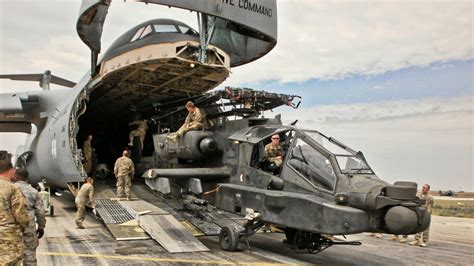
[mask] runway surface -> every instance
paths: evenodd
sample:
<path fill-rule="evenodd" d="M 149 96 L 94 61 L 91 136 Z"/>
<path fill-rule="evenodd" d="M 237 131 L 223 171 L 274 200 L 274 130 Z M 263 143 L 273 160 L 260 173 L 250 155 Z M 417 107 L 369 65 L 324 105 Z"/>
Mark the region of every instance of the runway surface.
<path fill-rule="evenodd" d="M 318 254 L 297 253 L 281 242 L 285 235 L 277 233 L 264 233 L 255 235 L 249 239 L 250 249 L 244 244 L 240 245 L 240 251 L 231 253 L 222 251 L 219 246 L 217 237 L 203 237 L 197 238 L 212 251 L 206 252 L 184 253 L 170 254 L 153 240 L 121 241 L 115 241 L 103 224 L 95 219 L 92 213 L 88 212 L 84 230 L 76 229 L 74 221 L 75 207 L 71 196 L 53 197 L 53 203 L 55 207 L 55 216 L 47 218 L 46 232 L 37 250 L 38 265 L 130 265 L 205 264 L 255 264 L 259 265 L 288 264 L 318 264 L 357 265 L 412 265 L 417 264 L 444 265 L 448 264 L 467 265 L 474 265 L 474 219 L 433 216 L 431 227 L 430 240 L 427 247 L 411 246 L 388 240 L 389 234 L 380 239 L 363 234 L 351 235 L 348 239 L 362 241 L 362 246 L 334 246 Z M 138 187 L 133 190 L 134 194 L 143 195 L 143 188 Z M 105 190 L 96 194 L 103 196 L 107 196 L 111 193 Z"/>

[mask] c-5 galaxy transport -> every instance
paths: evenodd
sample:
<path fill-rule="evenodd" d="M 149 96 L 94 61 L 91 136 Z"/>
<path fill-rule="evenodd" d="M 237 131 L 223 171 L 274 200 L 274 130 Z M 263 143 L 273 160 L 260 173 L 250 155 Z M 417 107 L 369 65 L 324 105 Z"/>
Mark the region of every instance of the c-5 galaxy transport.
<path fill-rule="evenodd" d="M 170 202 L 180 200 L 194 213 L 193 218 L 215 217 L 216 210 L 248 218 L 241 226 L 219 224 L 220 245 L 224 250 L 235 251 L 239 242 L 269 223 L 284 231 L 289 244 L 295 248 L 318 251 L 334 244 L 358 244 L 358 242 L 340 242 L 331 240 L 330 235 L 359 233 L 368 231 L 398 234 L 411 234 L 422 231 L 428 226 L 431 217 L 416 197 L 416 184 L 409 182 L 397 182 L 391 185 L 378 178 L 368 164 L 363 154 L 315 130 L 302 130 L 293 125 L 282 125 L 281 118 L 262 118 L 261 113 L 284 104 L 297 109 L 298 96 L 228 87 L 224 90 L 208 92 L 226 80 L 232 67 L 251 62 L 265 55 L 277 44 L 277 1 L 186 1 L 154 0 L 138 1 L 187 9 L 197 12 L 199 31 L 179 21 L 163 19 L 150 20 L 134 27 L 118 38 L 100 58 L 102 30 L 110 0 L 84 0 L 77 23 L 77 33 L 91 50 L 91 69 L 77 84 L 52 75 L 49 71 L 39 75 L 1 75 L 2 79 L 39 80 L 43 91 L 37 92 L 0 94 L 0 124 L 2 132 L 28 132 L 27 143 L 17 149 L 19 156 L 16 166 L 29 169 L 33 183 L 46 178 L 49 185 L 74 191 L 87 175 L 82 161 L 81 144 L 89 134 L 93 134 L 98 161 L 110 167 L 129 141 L 129 124 L 139 117 L 150 122 L 142 147 L 140 139 L 136 137 L 131 148 L 134 161 L 143 174 L 146 184 Z M 166 137 L 183 123 L 186 115 L 183 105 L 191 100 L 206 114 L 207 122 L 203 130 L 187 132 L 174 143 Z M 277 167 L 267 160 L 264 148 L 272 136 L 279 136 L 283 150 L 281 166 Z M 72 89 L 49 91 L 49 83 L 61 84 Z"/>

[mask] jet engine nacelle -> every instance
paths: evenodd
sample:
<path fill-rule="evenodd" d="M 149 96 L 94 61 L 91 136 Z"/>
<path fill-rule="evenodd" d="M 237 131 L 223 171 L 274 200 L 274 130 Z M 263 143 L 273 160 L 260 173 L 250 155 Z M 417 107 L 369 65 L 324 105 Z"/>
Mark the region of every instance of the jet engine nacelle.
<path fill-rule="evenodd" d="M 220 154 L 222 151 L 218 146 L 213 133 L 206 131 L 188 131 L 185 135 L 180 137 L 176 143 L 166 139 L 167 134 L 153 135 L 155 150 L 159 158 L 169 160 L 175 159 L 192 160 L 201 160 L 211 156 Z"/>

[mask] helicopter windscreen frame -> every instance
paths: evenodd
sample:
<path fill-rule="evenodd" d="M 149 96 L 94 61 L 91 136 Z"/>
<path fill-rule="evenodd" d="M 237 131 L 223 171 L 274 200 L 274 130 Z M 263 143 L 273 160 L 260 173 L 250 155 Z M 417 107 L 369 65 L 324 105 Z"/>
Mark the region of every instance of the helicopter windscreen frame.
<path fill-rule="evenodd" d="M 362 153 L 359 153 L 354 151 L 348 147 L 339 144 L 338 141 L 334 141 L 326 136 L 317 131 L 313 130 L 303 130 L 303 132 L 309 136 L 329 152 L 335 156 L 339 169 L 342 174 L 375 174 L 374 172 L 367 163 L 365 158 Z"/>

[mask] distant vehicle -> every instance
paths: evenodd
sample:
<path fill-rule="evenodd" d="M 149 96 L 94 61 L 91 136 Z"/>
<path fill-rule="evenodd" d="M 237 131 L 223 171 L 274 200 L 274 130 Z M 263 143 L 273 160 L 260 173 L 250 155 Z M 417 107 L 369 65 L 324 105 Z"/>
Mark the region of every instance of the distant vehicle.
<path fill-rule="evenodd" d="M 176 20 L 155 19 L 145 22 L 124 33 L 99 60 L 101 34 L 110 1 L 86 0 L 82 5 L 77 24 L 77 33 L 91 49 L 91 69 L 77 84 L 55 76 L 48 71 L 42 74 L 0 75 L 1 78 L 39 81 L 44 91 L 0 94 L 0 124 L 2 132 L 23 132 L 29 134 L 26 144 L 18 148 L 17 167 L 28 168 L 34 183 L 46 179 L 49 185 L 74 192 L 87 175 L 83 167 L 81 145 L 87 136 L 92 133 L 99 163 L 111 166 L 128 143 L 129 123 L 141 117 L 151 124 L 143 144 L 136 137 L 132 148 L 132 157 L 149 187 L 169 198 L 185 199 L 195 205 L 212 205 L 221 210 L 245 216 L 250 220 L 240 229 L 223 226 L 220 232 L 221 249 L 235 251 L 240 240 L 253 234 L 266 223 L 275 224 L 285 232 L 288 242 L 295 248 L 319 251 L 335 244 L 361 244 L 357 242 L 340 242 L 331 240 L 327 235 L 351 234 L 369 231 L 396 234 L 412 234 L 426 230 L 431 217 L 416 197 L 416 183 L 401 182 L 390 185 L 379 178 L 369 166 L 363 154 L 315 130 L 306 130 L 282 124 L 280 117 L 264 118 L 259 114 L 282 105 L 297 107 L 298 96 L 229 87 L 222 91 L 208 92 L 228 78 L 230 68 L 251 62 L 266 54 L 276 45 L 277 29 L 276 1 L 252 0 L 252 5 L 240 6 L 231 1 L 196 1 L 144 0 L 138 2 L 155 3 L 188 9 L 198 13 L 199 32 Z M 175 143 L 166 140 L 167 134 L 181 126 L 187 114 L 183 105 L 191 100 L 206 114 L 208 123 L 203 130 L 188 132 Z M 265 158 L 264 147 L 275 133 L 280 136 L 285 154 L 281 169 L 272 165 Z M 66 86 L 73 89 L 49 91 L 50 83 Z M 224 111 L 223 106 L 232 106 L 231 111 Z M 198 206 L 195 217 L 204 209 Z"/>
<path fill-rule="evenodd" d="M 444 192 L 440 190 L 439 193 L 440 196 L 442 196 L 455 197 L 456 195 L 456 193 L 454 191 L 450 190 Z"/>

